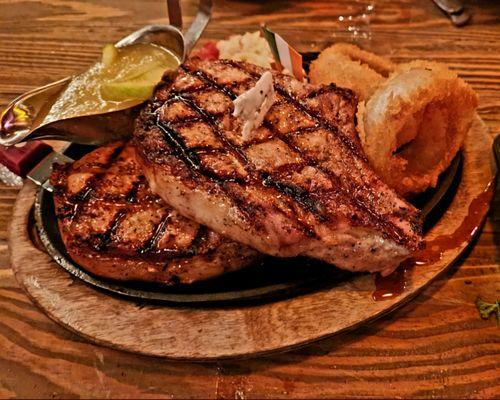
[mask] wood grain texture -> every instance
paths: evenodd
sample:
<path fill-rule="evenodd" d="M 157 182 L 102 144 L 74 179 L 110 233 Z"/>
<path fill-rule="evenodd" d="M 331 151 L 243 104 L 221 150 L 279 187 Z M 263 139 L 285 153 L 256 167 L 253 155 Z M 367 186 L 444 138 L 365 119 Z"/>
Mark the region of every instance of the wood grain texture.
<path fill-rule="evenodd" d="M 464 259 L 405 307 L 374 324 L 297 351 L 250 361 L 236 361 L 205 365 L 168 362 L 158 359 L 132 355 L 89 344 L 53 323 L 32 305 L 15 282 L 6 255 L 6 231 L 16 190 L 2 186 L 0 192 L 0 341 L 0 397 L 46 397 L 91 396 L 100 397 L 188 397 L 203 398 L 297 397 L 353 397 L 370 396 L 500 398 L 499 375 L 500 334 L 496 321 L 479 319 L 473 303 L 478 294 L 488 301 L 499 297 L 500 230 L 500 203 L 498 193 L 490 216 L 475 246 Z M 369 1 L 278 1 L 217 1 L 214 19 L 208 27 L 206 37 L 221 38 L 231 33 L 255 29 L 255 23 L 266 21 L 302 51 L 320 49 L 334 40 L 355 41 L 363 47 L 389 56 L 396 62 L 418 58 L 433 59 L 448 63 L 470 82 L 481 96 L 479 113 L 493 135 L 500 133 L 500 30 L 500 3 L 487 0 L 470 2 L 473 24 L 457 31 L 430 1 L 376 1 L 374 11 L 364 18 L 360 12 Z M 4 104 L 21 92 L 81 70 L 99 54 L 100 47 L 147 23 L 162 22 L 164 1 L 107 0 L 103 1 L 18 0 L 0 2 L 0 104 Z M 194 1 L 188 1 L 184 9 L 192 14 Z M 339 21 L 338 16 L 355 17 Z M 355 37 L 351 27 L 359 27 Z"/>

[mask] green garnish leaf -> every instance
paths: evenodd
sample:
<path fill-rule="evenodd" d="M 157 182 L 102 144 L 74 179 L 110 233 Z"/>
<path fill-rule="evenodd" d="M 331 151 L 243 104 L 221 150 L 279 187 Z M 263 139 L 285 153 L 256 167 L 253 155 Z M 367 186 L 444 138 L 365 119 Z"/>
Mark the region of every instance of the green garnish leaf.
<path fill-rule="evenodd" d="M 500 301 L 498 300 L 494 303 L 488 303 L 478 298 L 475 303 L 480 315 L 482 319 L 487 319 L 489 318 L 491 314 L 495 313 L 498 321 L 500 321 Z"/>

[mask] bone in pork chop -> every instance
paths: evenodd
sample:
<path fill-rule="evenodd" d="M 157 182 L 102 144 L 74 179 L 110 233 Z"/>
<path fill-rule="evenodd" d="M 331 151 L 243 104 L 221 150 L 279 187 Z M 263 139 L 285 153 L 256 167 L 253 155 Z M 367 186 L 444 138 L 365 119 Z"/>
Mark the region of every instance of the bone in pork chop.
<path fill-rule="evenodd" d="M 421 246 L 419 213 L 378 178 L 369 166 L 361 149 L 355 126 L 356 98 L 352 91 L 334 86 L 314 86 L 302 83 L 288 76 L 273 72 L 274 78 L 275 101 L 260 127 L 245 142 L 241 134 L 242 121 L 232 116 L 234 108 L 232 100 L 253 86 L 265 70 L 250 64 L 226 60 L 210 61 L 191 59 L 181 66 L 177 75 L 164 81 L 157 89 L 152 101 L 143 111 L 137 122 L 134 138 L 145 174 L 153 191 L 182 214 L 224 235 L 270 255 L 285 257 L 307 255 L 353 271 L 379 271 L 384 275 L 393 271 L 400 262 Z"/>
<path fill-rule="evenodd" d="M 231 241 L 200 225 L 183 217 L 151 192 L 135 156 L 135 149 L 129 144 L 115 143 L 95 150 L 74 163 L 55 166 L 51 178 L 54 189 L 54 198 L 56 213 L 62 238 L 69 254 L 80 266 L 97 276 L 117 280 L 155 282 L 165 284 L 190 283 L 210 278 L 245 267 L 259 258 L 259 254 L 250 248 Z"/>

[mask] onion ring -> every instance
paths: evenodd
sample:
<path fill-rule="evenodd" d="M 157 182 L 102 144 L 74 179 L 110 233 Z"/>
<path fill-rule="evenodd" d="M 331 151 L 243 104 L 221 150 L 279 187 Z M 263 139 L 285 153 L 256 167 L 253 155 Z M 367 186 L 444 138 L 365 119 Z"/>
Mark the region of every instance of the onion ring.
<path fill-rule="evenodd" d="M 394 65 L 389 61 L 375 54 L 365 51 L 354 45 L 345 43 L 338 43 L 324 50 L 319 54 L 318 58 L 311 63 L 309 77 L 312 84 L 325 84 L 334 83 L 340 87 L 348 88 L 354 91 L 360 100 L 368 99 L 376 89 L 394 69 Z"/>
<path fill-rule="evenodd" d="M 358 109 L 358 127 L 363 148 L 372 166 L 385 182 L 400 194 L 407 197 L 424 191 L 430 187 L 435 187 L 440 173 L 448 166 L 460 148 L 471 125 L 478 102 L 477 96 L 470 86 L 443 65 L 424 61 L 416 61 L 399 65 L 386 81 L 381 84 L 367 102 Z"/>

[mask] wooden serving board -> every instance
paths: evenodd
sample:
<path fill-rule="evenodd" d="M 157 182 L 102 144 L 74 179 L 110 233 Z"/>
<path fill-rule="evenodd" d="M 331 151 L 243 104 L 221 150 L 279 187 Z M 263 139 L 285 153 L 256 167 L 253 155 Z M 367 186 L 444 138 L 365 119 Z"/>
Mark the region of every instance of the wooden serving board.
<path fill-rule="evenodd" d="M 160 304 L 140 304 L 96 290 L 70 275 L 34 244 L 30 238 L 30 213 L 37 187 L 27 182 L 18 195 L 9 229 L 10 260 L 17 280 L 29 296 L 50 318 L 70 330 L 98 344 L 137 353 L 186 360 L 210 360 L 235 357 L 247 357 L 298 347 L 361 325 L 393 310 L 413 297 L 456 260 L 470 242 L 471 238 L 444 252 L 441 260 L 425 265 L 418 265 L 408 271 L 406 291 L 398 297 L 383 301 L 373 301 L 374 281 L 371 275 L 361 275 L 333 287 L 279 301 L 235 307 L 183 307 Z M 426 235 L 426 241 L 444 235 L 451 235 L 461 227 L 469 214 L 470 206 L 494 179 L 495 171 L 491 149 L 492 141 L 483 122 L 477 117 L 465 143 L 462 179 L 455 196 L 448 209 L 439 221 Z M 484 219 L 487 209 L 483 208 L 474 218 L 478 227 Z"/>

